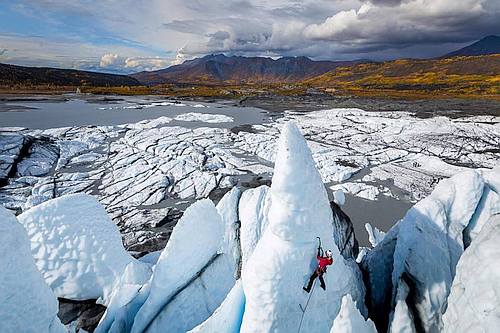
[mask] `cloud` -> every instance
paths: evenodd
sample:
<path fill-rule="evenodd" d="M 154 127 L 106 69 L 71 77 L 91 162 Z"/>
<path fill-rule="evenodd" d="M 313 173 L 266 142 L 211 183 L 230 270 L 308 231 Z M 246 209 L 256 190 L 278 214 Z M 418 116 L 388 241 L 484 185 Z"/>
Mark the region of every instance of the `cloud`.
<path fill-rule="evenodd" d="M 146 2 L 130 0 L 94 2 L 90 7 L 87 0 L 17 0 L 16 5 L 0 4 L 0 10 L 8 6 L 19 15 L 13 18 L 17 23 L 32 27 L 39 38 L 35 40 L 31 35 L 4 43 L 0 35 L 0 47 L 9 49 L 7 56 L 12 62 L 54 64 L 101 70 L 128 72 L 179 63 L 187 59 L 213 53 L 220 53 L 253 56 L 306 56 L 317 59 L 348 59 L 359 58 L 386 59 L 400 56 L 421 57 L 437 56 L 485 36 L 500 32 L 500 2 L 496 0 L 344 0 L 340 1 L 322 0 L 191 0 L 151 0 Z"/>
<path fill-rule="evenodd" d="M 99 67 L 116 72 L 129 73 L 133 72 L 146 71 L 151 71 L 161 69 L 167 67 L 171 64 L 172 60 L 168 58 L 152 57 L 122 57 L 117 54 L 107 53 L 102 56 L 100 62 Z"/>
<path fill-rule="evenodd" d="M 152 57 L 136 57 L 134 58 L 129 58 L 125 59 L 124 64 L 125 69 L 133 70 L 134 72 L 141 71 L 150 71 L 162 69 L 169 66 L 172 62 L 172 59 L 168 58 Z"/>
<path fill-rule="evenodd" d="M 489 27 L 484 25 L 484 20 L 489 14 L 483 7 L 484 0 L 412 0 L 403 2 L 395 6 L 387 7 L 385 0 L 381 6 L 369 2 L 365 3 L 357 10 L 341 11 L 330 17 L 321 23 L 310 25 L 304 29 L 305 37 L 312 40 L 337 42 L 346 49 L 351 48 L 353 52 L 359 52 L 364 49 L 368 52 L 375 50 L 397 48 L 421 44 L 425 45 L 441 43 L 464 42 L 476 38 L 483 37 L 477 31 L 496 28 L 493 26 Z"/>
<path fill-rule="evenodd" d="M 115 67 L 121 63 L 122 61 L 123 60 L 119 58 L 118 54 L 106 53 L 108 54 L 104 54 L 101 58 L 99 66 L 105 68 L 111 68 Z"/>
<path fill-rule="evenodd" d="M 188 58 L 199 55 L 222 52 L 227 54 L 260 55 L 303 55 L 320 59 L 338 59 L 367 57 L 376 59 L 400 56 L 422 57 L 437 56 L 459 46 L 500 30 L 500 21 L 494 19 L 500 15 L 500 6 L 495 4 L 493 0 L 366 0 L 341 2 L 346 8 L 333 8 L 321 1 L 310 3 L 292 2 L 267 9 L 259 8 L 259 14 L 255 15 L 255 7 L 249 7 L 245 17 L 235 20 L 234 16 L 227 18 L 215 19 L 208 22 L 191 18 L 187 21 L 177 20 L 165 28 L 195 35 L 182 48 L 182 58 Z"/>

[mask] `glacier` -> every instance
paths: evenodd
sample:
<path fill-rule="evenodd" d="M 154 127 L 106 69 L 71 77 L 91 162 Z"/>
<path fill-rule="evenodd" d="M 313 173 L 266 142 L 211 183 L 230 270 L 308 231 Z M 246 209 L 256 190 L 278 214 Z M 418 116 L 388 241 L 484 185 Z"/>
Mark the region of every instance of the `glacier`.
<path fill-rule="evenodd" d="M 500 210 L 500 170 L 494 149 L 500 142 L 496 117 L 475 123 L 480 117 L 418 119 L 408 112 L 366 112 L 356 109 L 335 109 L 302 113 L 287 112 L 273 123 L 251 126 L 250 132 L 219 128 L 186 128 L 177 126 L 186 113 L 178 119 L 167 117 L 116 126 L 77 127 L 0 133 L 0 170 L 5 183 L 0 189 L 1 204 L 15 213 L 25 228 L 39 280 L 49 285 L 56 296 L 75 300 L 97 299 L 107 308 L 95 332 L 269 332 L 374 331 L 372 321 L 380 332 L 461 332 L 478 327 L 487 332 L 497 331 L 498 280 L 494 260 Z M 396 198 L 401 194 L 394 188 L 407 191 L 416 204 L 387 233 L 367 225 L 371 247 L 359 248 L 350 219 L 340 207 L 346 200 L 343 192 L 373 201 L 381 194 Z M 334 262 L 326 275 L 327 291 L 316 286 L 310 295 L 301 290 L 314 268 L 318 235 L 334 253 Z M 53 304 L 44 309 L 47 315 L 39 325 L 50 325 L 59 332 L 55 295 L 46 296 Z M 238 183 L 238 177 L 272 172 L 272 182 Z M 336 190 L 330 202 L 326 190 Z M 36 290 L 48 289 L 35 282 Z M 191 118 L 202 122 L 203 114 Z M 473 274 L 480 267 L 485 274 Z M 28 146 L 30 154 L 22 157 Z"/>
<path fill-rule="evenodd" d="M 343 257 L 333 239 L 332 214 L 325 187 L 317 170 L 306 142 L 294 123 L 287 123 L 283 128 L 277 151 L 276 161 L 270 194 L 270 203 L 267 226 L 242 272 L 243 289 L 246 297 L 245 311 L 240 332 L 287 332 L 298 331 L 300 327 L 306 332 L 329 332 L 331 325 L 339 310 L 342 296 L 349 293 L 362 303 L 364 289 L 360 282 L 356 265 L 349 265 Z M 316 237 L 320 237 L 324 241 L 323 247 L 334 250 L 334 263 L 326 276 L 326 293 L 318 288 L 312 291 L 305 313 L 299 305 L 306 303 L 308 296 L 301 289 L 314 269 L 317 243 Z"/>
<path fill-rule="evenodd" d="M 330 333 L 377 333 L 374 323 L 370 319 L 366 320 L 361 314 L 357 308 L 355 303 L 350 295 L 348 294 L 342 298 L 341 308 L 338 315 L 335 319 L 332 327 Z"/>
<path fill-rule="evenodd" d="M 18 216 L 19 221 L 26 229 L 31 245 L 31 251 L 37 265 L 45 280 L 54 291 L 58 297 L 76 300 L 99 299 L 102 304 L 108 304 L 115 284 L 121 277 L 127 265 L 146 265 L 133 258 L 123 247 L 120 234 L 115 224 L 111 221 L 102 205 L 93 197 L 85 194 L 72 194 L 51 200 L 34 207 Z"/>
<path fill-rule="evenodd" d="M 0 330 L 5 333 L 16 333 L 20 332 L 33 333 L 43 332 L 52 333 L 62 333 L 67 331 L 57 316 L 58 304 L 56 296 L 46 283 L 37 268 L 31 254 L 30 241 L 26 231 L 13 215 L 0 205 L 0 263 L 0 294 L 2 298 L 0 305 Z"/>
<path fill-rule="evenodd" d="M 444 332 L 493 332 L 498 331 L 500 324 L 500 311 L 499 307 L 500 299 L 500 268 L 496 263 L 500 254 L 500 249 L 498 245 L 498 240 L 500 236 L 500 215 L 497 214 L 489 219 L 477 237 L 465 251 L 457 265 L 457 273 L 452 285 L 448 301 L 448 306 L 443 316 Z"/>

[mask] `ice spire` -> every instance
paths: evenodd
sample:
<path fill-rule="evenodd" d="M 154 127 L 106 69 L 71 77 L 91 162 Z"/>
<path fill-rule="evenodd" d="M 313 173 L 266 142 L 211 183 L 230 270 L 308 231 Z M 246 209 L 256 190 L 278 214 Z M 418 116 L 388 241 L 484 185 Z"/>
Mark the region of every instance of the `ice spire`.
<path fill-rule="evenodd" d="M 306 142 L 295 124 L 289 122 L 284 125 L 278 145 L 271 190 L 271 198 L 272 204 L 269 214 L 270 228 L 274 234 L 284 240 L 291 241 L 305 241 L 314 243 L 319 231 L 331 231 L 330 227 L 332 216 L 326 190 Z"/>
<path fill-rule="evenodd" d="M 356 307 L 356 305 L 350 294 L 343 297 L 341 309 L 332 326 L 331 333 L 377 333 L 374 323 L 369 319 L 365 321 L 364 317 L 361 314 Z"/>
<path fill-rule="evenodd" d="M 360 296 L 360 292 L 352 269 L 346 265 L 333 241 L 332 215 L 326 191 L 306 142 L 297 127 L 292 123 L 286 123 L 283 127 L 277 153 L 271 191 L 271 202 L 268 217 L 268 225 L 243 271 L 242 277 L 246 303 L 241 332 L 297 332 L 303 316 L 302 332 L 329 332 L 332 323 L 339 310 L 341 297 L 348 292 Z M 318 287 L 313 290 L 306 312 L 302 312 L 300 305 L 304 307 L 309 295 L 303 291 L 302 287 L 316 266 L 316 249 L 318 244 L 316 237 L 321 237 L 325 249 L 332 249 L 334 253 L 334 265 L 325 277 L 327 288 L 326 293 Z"/>

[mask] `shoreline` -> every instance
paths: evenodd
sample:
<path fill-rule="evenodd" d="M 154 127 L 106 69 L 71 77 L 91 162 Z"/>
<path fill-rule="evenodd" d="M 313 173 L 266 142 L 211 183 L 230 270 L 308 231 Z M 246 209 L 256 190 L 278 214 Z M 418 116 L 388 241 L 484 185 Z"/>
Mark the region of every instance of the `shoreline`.
<path fill-rule="evenodd" d="M 281 113 L 285 111 L 306 112 L 336 108 L 358 108 L 366 111 L 391 112 L 413 112 L 418 118 L 427 118 L 435 116 L 459 117 L 468 116 L 487 115 L 500 116 L 500 99 L 478 98 L 435 97 L 431 98 L 406 98 L 386 96 L 382 97 L 372 97 L 333 95 L 325 94 L 286 95 L 266 94 L 240 97 L 232 96 L 218 96 L 214 97 L 196 96 L 172 96 L 159 94 L 137 95 L 80 94 L 66 91 L 48 93 L 32 92 L 23 92 L 12 94 L 4 94 L 0 89 L 0 102 L 47 101 L 54 102 L 77 98 L 91 102 L 95 101 L 110 102 L 136 97 L 147 99 L 169 99 L 183 101 L 191 101 L 209 103 L 231 104 L 240 107 L 256 107 L 272 113 Z"/>

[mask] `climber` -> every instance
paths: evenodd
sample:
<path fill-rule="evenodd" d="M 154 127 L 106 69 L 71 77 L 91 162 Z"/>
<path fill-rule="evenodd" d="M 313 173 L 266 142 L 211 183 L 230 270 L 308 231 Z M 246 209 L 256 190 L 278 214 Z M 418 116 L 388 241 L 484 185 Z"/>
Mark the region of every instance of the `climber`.
<path fill-rule="evenodd" d="M 326 257 L 322 256 L 322 250 L 321 245 L 318 248 L 317 256 L 318 266 L 311 276 L 308 283 L 307 287 L 303 287 L 303 290 L 309 293 L 316 278 L 319 277 L 320 285 L 323 290 L 326 290 L 326 286 L 323 278 L 323 274 L 326 273 L 327 267 L 333 263 L 332 253 L 331 249 L 326 251 Z"/>

